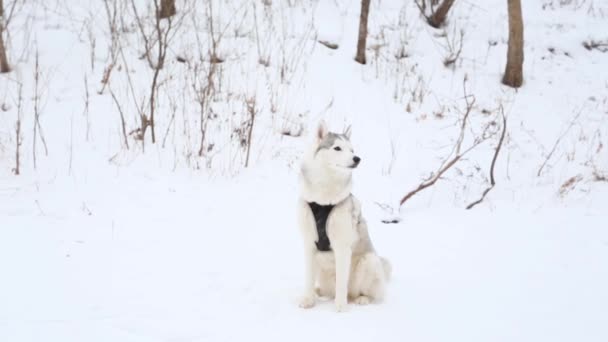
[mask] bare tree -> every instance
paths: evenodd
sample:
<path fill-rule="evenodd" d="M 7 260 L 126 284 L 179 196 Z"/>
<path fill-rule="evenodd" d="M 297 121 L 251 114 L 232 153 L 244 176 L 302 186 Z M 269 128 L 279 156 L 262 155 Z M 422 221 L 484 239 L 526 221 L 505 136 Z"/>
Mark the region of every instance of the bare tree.
<path fill-rule="evenodd" d="M 158 17 L 159 19 L 163 19 L 168 18 L 176 14 L 175 0 L 161 0 L 160 9 L 158 12 Z"/>
<path fill-rule="evenodd" d="M 3 36 L 4 36 L 5 27 L 4 8 L 3 0 L 0 0 L 0 73 L 7 73 L 11 71 L 11 69 L 8 62 L 5 45 Z"/>
<path fill-rule="evenodd" d="M 444 23 L 448 13 L 453 4 L 455 0 L 444 0 L 433 14 L 429 17 L 427 19 L 428 24 L 433 27 L 437 28 L 441 27 Z"/>
<path fill-rule="evenodd" d="M 357 51 L 355 60 L 362 64 L 366 64 L 366 57 L 365 53 L 366 47 L 366 41 L 368 30 L 368 17 L 370 5 L 370 0 L 362 0 L 361 5 L 360 21 L 359 26 L 359 31 L 357 47 Z"/>
<path fill-rule="evenodd" d="M 520 87 L 523 82 L 523 74 L 522 70 L 524 57 L 523 46 L 523 24 L 521 6 L 521 0 L 508 0 L 508 10 L 509 32 L 507 60 L 505 71 L 502 81 L 503 84 L 516 88 Z"/>

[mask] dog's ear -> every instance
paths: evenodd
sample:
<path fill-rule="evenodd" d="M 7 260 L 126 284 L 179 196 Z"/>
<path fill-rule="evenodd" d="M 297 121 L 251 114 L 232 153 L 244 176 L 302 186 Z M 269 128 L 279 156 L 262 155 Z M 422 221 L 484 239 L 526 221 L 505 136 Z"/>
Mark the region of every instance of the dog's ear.
<path fill-rule="evenodd" d="M 353 126 L 349 125 L 345 130 L 343 134 L 348 139 L 352 138 L 351 137 L 351 131 L 352 133 L 351 127 Z"/>
<path fill-rule="evenodd" d="M 316 136 L 318 141 L 320 141 L 324 139 L 328 134 L 328 130 L 326 122 L 323 120 L 321 120 L 318 125 L 317 129 L 317 133 Z"/>

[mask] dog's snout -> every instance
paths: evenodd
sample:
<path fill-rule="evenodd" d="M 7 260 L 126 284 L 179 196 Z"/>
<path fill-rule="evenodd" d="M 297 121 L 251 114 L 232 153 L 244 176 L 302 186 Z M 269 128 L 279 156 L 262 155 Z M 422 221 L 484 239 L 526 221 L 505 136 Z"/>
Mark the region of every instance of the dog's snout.
<path fill-rule="evenodd" d="M 353 161 L 357 164 L 361 161 L 360 157 L 356 156 L 354 158 L 353 156 Z"/>

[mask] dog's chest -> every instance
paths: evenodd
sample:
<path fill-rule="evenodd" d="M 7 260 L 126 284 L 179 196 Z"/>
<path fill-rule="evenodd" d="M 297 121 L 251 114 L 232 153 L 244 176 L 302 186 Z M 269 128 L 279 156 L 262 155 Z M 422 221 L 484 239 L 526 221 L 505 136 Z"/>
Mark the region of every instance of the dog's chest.
<path fill-rule="evenodd" d="M 319 252 L 315 254 L 315 259 L 320 270 L 327 271 L 335 271 L 335 258 L 334 253 L 323 253 Z"/>
<path fill-rule="evenodd" d="M 356 221 L 353 217 L 354 216 L 352 200 L 348 198 L 342 202 L 337 204 L 331 208 L 328 206 L 322 206 L 326 208 L 312 208 L 307 202 L 305 210 L 309 213 L 309 218 L 307 228 L 308 233 L 318 252 L 329 252 L 340 246 L 353 248 L 359 238 Z"/>
<path fill-rule="evenodd" d="M 326 252 L 331 250 L 331 244 L 329 238 L 327 234 L 327 222 L 330 214 L 335 205 L 321 205 L 315 202 L 309 202 L 308 204 L 313 214 L 317 233 L 317 240 L 315 243 L 318 251 Z"/>

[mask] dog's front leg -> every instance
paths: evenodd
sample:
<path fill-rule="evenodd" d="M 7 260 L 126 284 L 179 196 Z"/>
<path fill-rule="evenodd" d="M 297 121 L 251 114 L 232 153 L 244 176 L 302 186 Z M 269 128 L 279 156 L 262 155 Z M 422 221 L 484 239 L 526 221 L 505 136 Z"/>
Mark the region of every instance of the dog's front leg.
<path fill-rule="evenodd" d="M 318 274 L 317 266 L 314 255 L 314 250 L 307 248 L 305 250 L 305 277 L 304 294 L 300 300 L 299 306 L 302 308 L 310 308 L 314 306 L 316 297 L 315 288 L 315 283 L 317 272 Z"/>
<path fill-rule="evenodd" d="M 334 249 L 336 272 L 335 302 L 336 310 L 339 312 L 345 311 L 347 307 L 348 285 L 349 281 L 352 252 L 351 248 L 347 246 L 335 246 Z"/>

